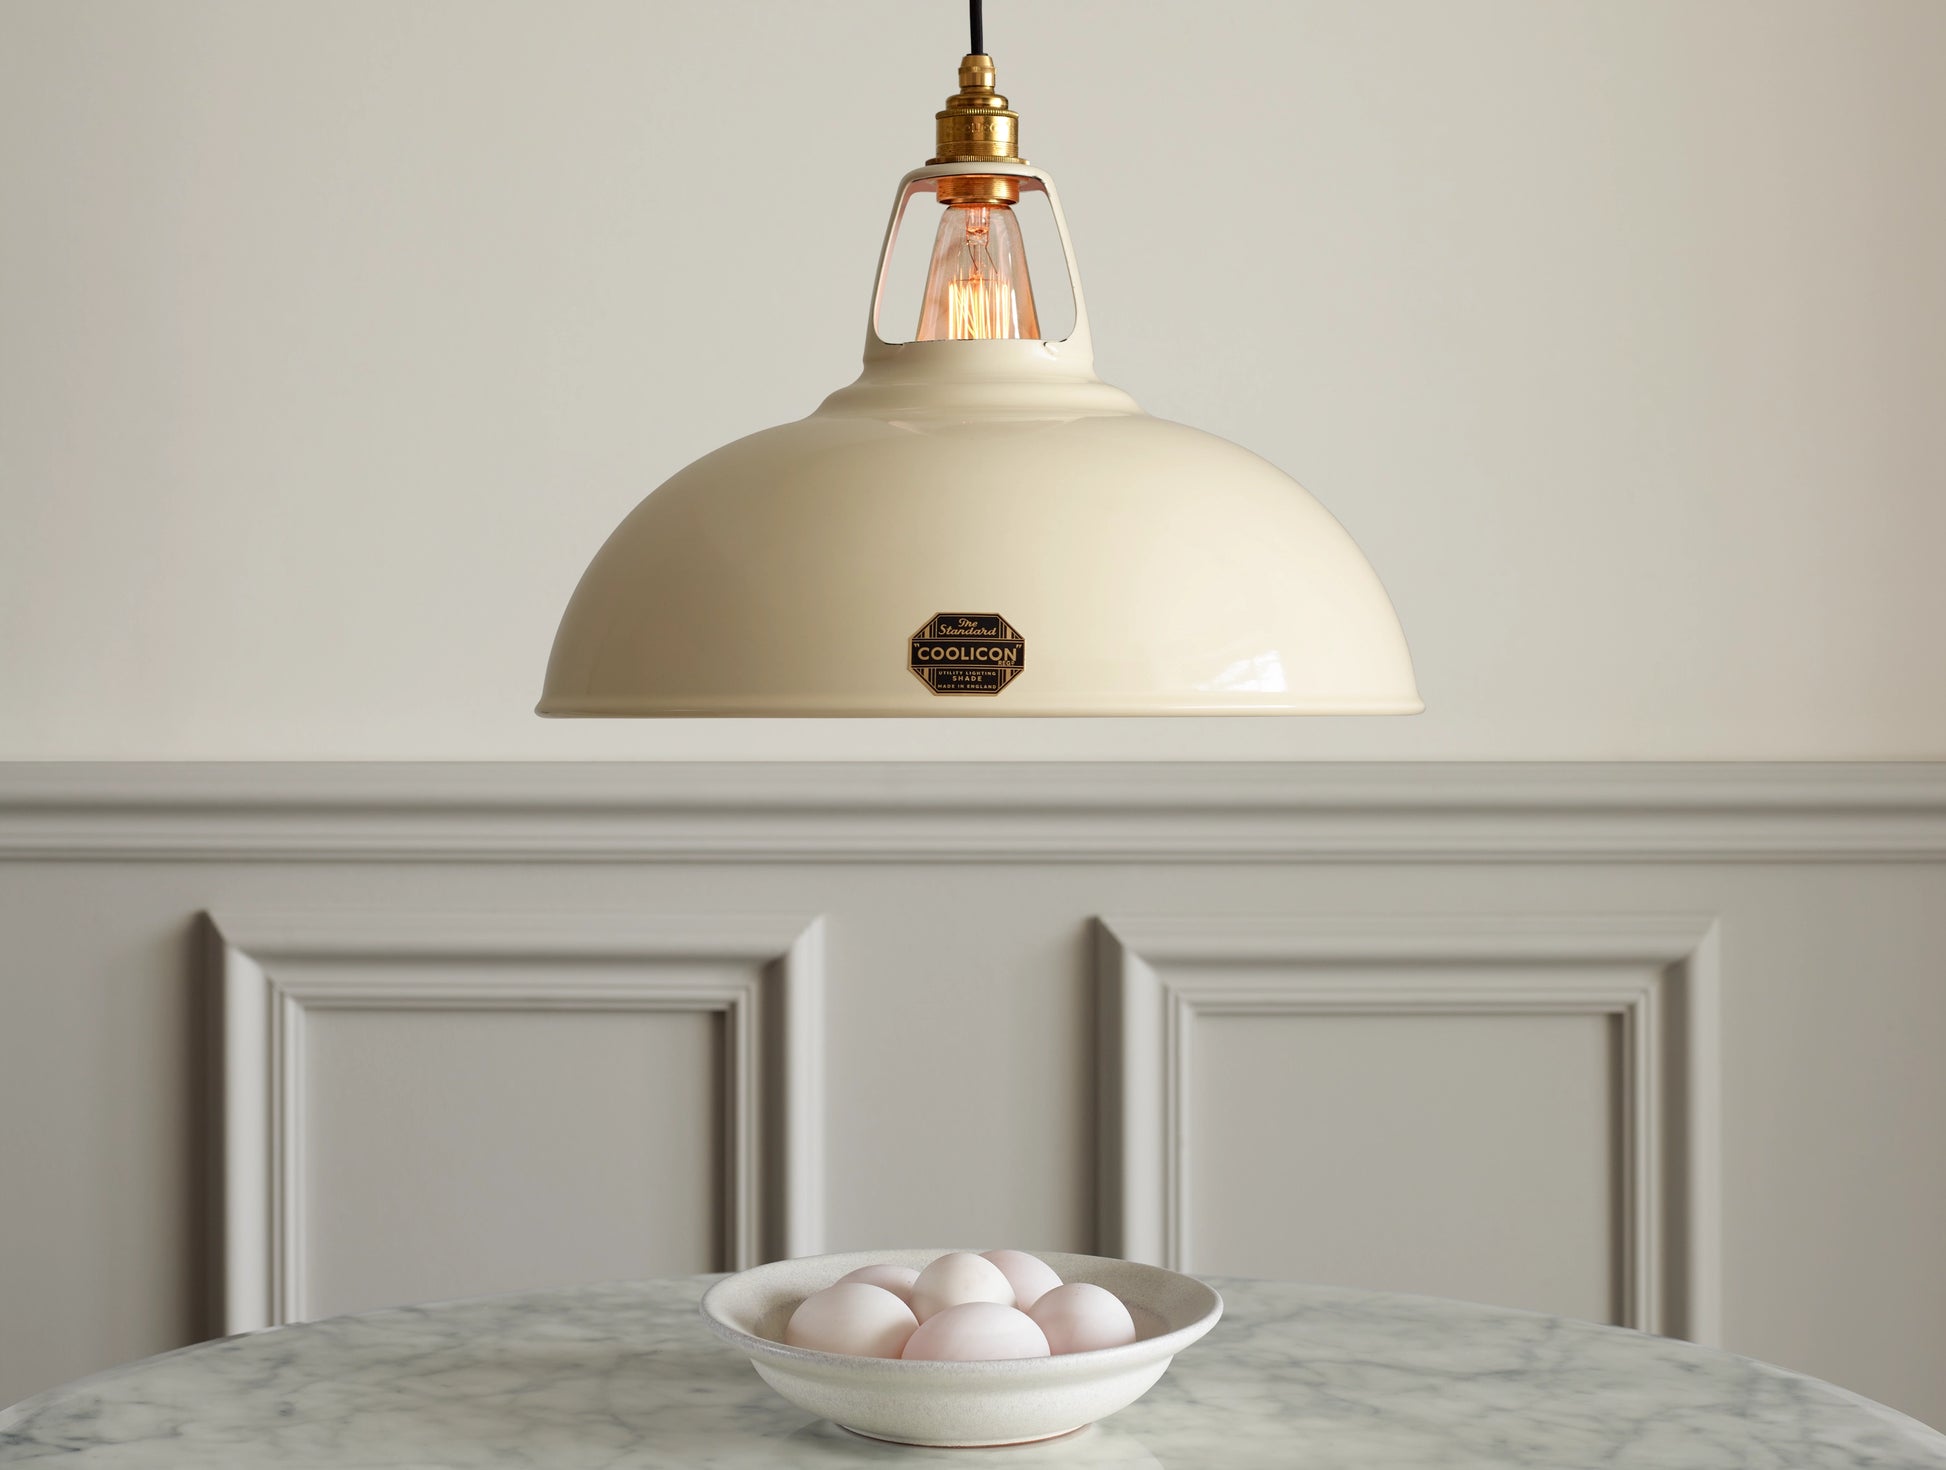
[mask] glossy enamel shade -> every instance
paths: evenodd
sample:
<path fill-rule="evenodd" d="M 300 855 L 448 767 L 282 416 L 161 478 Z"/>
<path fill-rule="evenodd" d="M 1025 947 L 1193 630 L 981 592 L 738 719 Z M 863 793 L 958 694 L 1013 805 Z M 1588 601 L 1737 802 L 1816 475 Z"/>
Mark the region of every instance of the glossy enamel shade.
<path fill-rule="evenodd" d="M 1089 326 L 1064 222 L 1046 175 L 1023 167 L 944 165 L 917 171 L 902 183 L 886 251 L 907 198 L 949 173 L 1009 171 L 1048 193 L 1073 282 L 1077 327 L 1065 341 L 884 342 L 876 330 L 876 296 L 862 375 L 803 420 L 762 431 L 704 456 L 647 497 L 608 538 L 575 590 L 556 636 L 539 713 L 566 716 L 1048 716 L 1414 713 L 1421 708 L 1400 623 L 1378 578 L 1346 531 L 1291 478 L 1236 444 L 1153 417 L 1094 375 Z"/>

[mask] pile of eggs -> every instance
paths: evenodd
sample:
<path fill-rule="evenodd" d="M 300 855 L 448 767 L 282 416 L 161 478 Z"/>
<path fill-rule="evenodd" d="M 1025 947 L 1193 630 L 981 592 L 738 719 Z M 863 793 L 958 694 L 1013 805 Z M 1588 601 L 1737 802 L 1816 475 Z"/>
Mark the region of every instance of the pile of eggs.
<path fill-rule="evenodd" d="M 1032 1358 L 1120 1346 L 1136 1341 L 1137 1333 L 1130 1311 L 1112 1292 L 1091 1283 L 1066 1283 L 1041 1259 L 1014 1249 L 980 1253 L 956 1252 L 939 1257 L 921 1270 L 884 1264 L 864 1266 L 804 1300 L 789 1319 L 784 1336 L 786 1345 L 839 1354 L 910 1360 L 967 1361 Z"/>

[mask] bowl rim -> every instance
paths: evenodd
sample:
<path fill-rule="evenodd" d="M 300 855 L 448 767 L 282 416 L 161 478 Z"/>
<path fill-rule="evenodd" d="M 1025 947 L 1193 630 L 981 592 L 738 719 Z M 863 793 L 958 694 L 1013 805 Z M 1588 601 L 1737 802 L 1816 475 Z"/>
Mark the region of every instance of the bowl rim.
<path fill-rule="evenodd" d="M 1194 1285 L 1209 1298 L 1205 1309 L 1194 1321 L 1158 1335 L 1120 1346 L 1039 1357 L 966 1361 L 911 1360 L 869 1357 L 797 1347 L 744 1331 L 721 1315 L 720 1294 L 735 1283 L 788 1266 L 825 1262 L 850 1268 L 881 1263 L 889 1255 L 948 1254 L 963 1248 L 888 1247 L 877 1250 L 836 1252 L 764 1263 L 723 1277 L 703 1292 L 698 1311 L 714 1334 L 748 1355 L 840 1372 L 894 1372 L 917 1378 L 1058 1377 L 1133 1366 L 1173 1356 L 1205 1336 L 1223 1315 L 1224 1301 L 1215 1287 L 1196 1277 L 1143 1262 L 1065 1251 L 1027 1252 L 1033 1255 L 1132 1267 Z"/>

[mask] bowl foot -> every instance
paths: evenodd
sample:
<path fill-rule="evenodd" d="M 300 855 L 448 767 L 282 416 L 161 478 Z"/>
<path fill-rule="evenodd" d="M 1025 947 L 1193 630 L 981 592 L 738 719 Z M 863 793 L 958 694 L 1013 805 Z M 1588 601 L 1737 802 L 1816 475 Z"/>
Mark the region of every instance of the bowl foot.
<path fill-rule="evenodd" d="M 951 1442 L 902 1440 L 882 1435 L 875 1435 L 840 1423 L 838 1427 L 854 1435 L 881 1443 L 933 1448 L 987 1448 L 1042 1443 L 1076 1434 L 1089 1427 L 1085 1424 L 1047 1434 L 1014 1439 L 955 1441 Z"/>

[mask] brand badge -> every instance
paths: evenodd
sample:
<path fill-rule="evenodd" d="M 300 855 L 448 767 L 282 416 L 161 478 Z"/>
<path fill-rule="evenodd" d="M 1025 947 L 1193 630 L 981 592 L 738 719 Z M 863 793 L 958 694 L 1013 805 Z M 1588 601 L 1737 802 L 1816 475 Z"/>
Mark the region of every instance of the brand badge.
<path fill-rule="evenodd" d="M 910 639 L 909 668 L 935 695 L 996 695 L 1024 670 L 1025 642 L 1023 635 L 997 614 L 939 613 L 922 626 Z"/>

